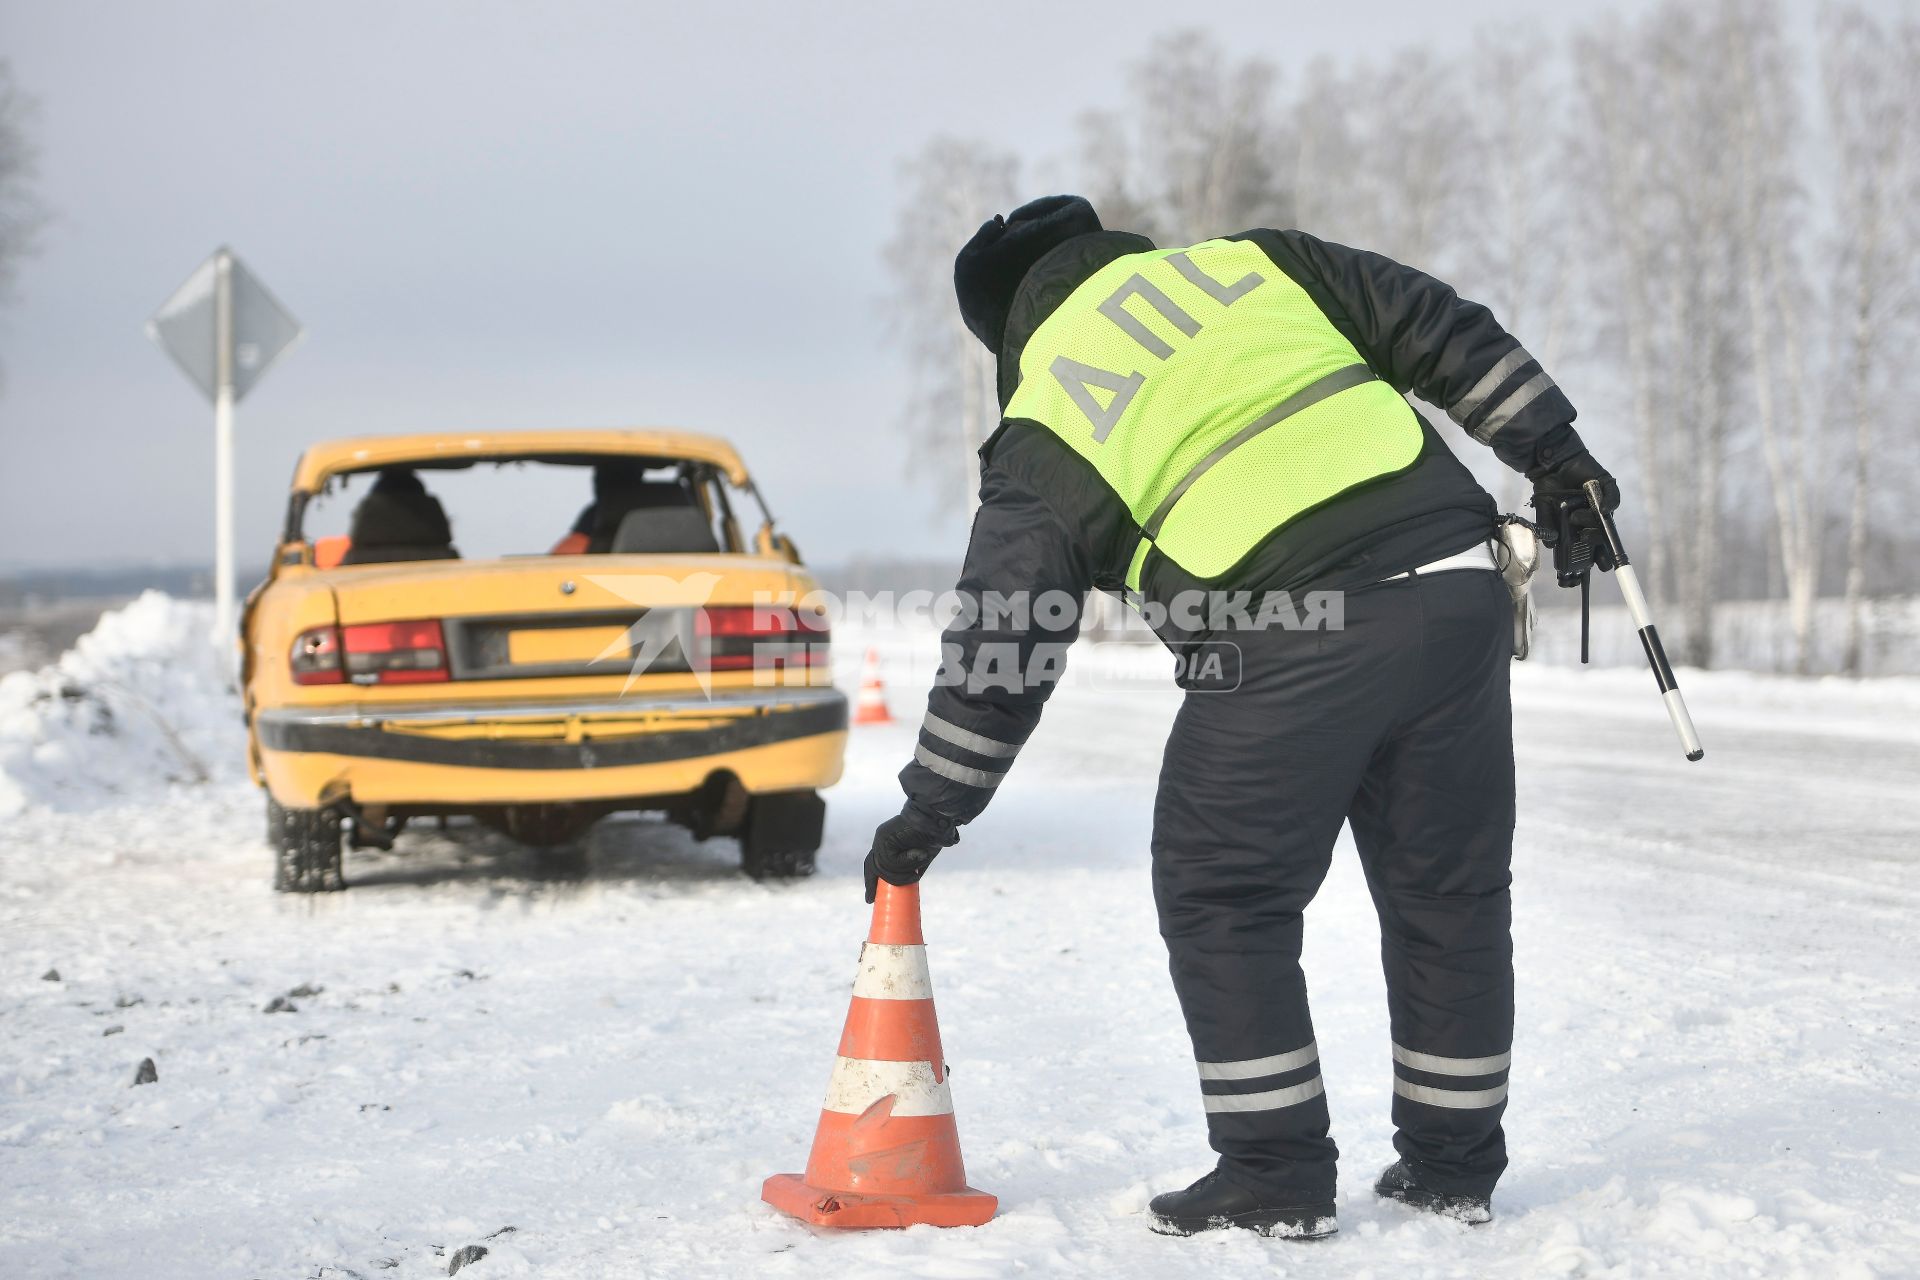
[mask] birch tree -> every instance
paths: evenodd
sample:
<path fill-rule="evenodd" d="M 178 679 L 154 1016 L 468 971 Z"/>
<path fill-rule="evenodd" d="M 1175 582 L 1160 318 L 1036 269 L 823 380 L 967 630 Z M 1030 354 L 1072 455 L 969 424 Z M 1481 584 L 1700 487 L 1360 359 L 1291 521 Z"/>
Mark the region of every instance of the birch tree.
<path fill-rule="evenodd" d="M 1637 470 L 1632 493 L 1646 532 L 1640 560 L 1649 594 L 1657 605 L 1672 597 L 1673 568 L 1668 551 L 1670 531 L 1663 439 L 1655 408 L 1660 371 L 1655 358 L 1656 289 L 1667 257 L 1653 219 L 1659 180 L 1645 136 L 1651 126 L 1651 74 L 1634 55 L 1628 30 L 1616 20 L 1580 35 L 1574 49 L 1576 91 L 1585 123 L 1573 165 L 1589 174 L 1596 198 L 1579 204 L 1586 242 L 1593 246 L 1590 315 L 1605 322 L 1624 365 Z"/>
<path fill-rule="evenodd" d="M 1157 39 L 1128 73 L 1129 106 L 1087 113 L 1080 122 L 1081 173 L 1106 226 L 1143 232 L 1166 244 L 1182 244 L 1263 225 L 1282 225 L 1292 213 L 1280 172 L 1282 126 L 1274 103 L 1279 74 L 1273 64 L 1257 58 L 1234 60 L 1207 34 L 1189 29 Z"/>
<path fill-rule="evenodd" d="M 1920 253 L 1920 86 L 1920 22 L 1884 24 L 1856 5 L 1825 9 L 1820 22 L 1820 73 L 1827 109 L 1834 222 L 1832 328 L 1838 346 L 1834 398 L 1850 427 L 1845 555 L 1843 671 L 1863 674 L 1867 562 L 1877 454 L 1883 449 L 1878 421 L 1911 399 L 1899 395 L 1898 376 L 1907 363 L 1916 309 L 1916 253 Z"/>
<path fill-rule="evenodd" d="M 1488 304 L 1502 321 L 1551 370 L 1561 370 L 1565 323 L 1576 255 L 1566 250 L 1575 229 L 1568 215 L 1565 98 L 1552 45 L 1536 30 L 1503 27 L 1480 32 L 1466 58 L 1474 139 L 1467 161 L 1478 180 L 1467 185 L 1474 197 L 1463 211 L 1466 269 L 1460 282 L 1470 295 Z M 1516 510 L 1523 497 L 1523 478 L 1502 467 L 1503 507 Z"/>
<path fill-rule="evenodd" d="M 1717 14 L 1670 0 L 1646 19 L 1642 54 L 1656 70 L 1656 155 L 1663 192 L 1661 236 L 1668 246 L 1665 396 L 1664 434 L 1679 446 L 1669 466 L 1692 482 L 1675 493 L 1684 505 L 1684 523 L 1678 528 L 1676 591 L 1683 627 L 1682 661 L 1705 668 L 1714 661 L 1714 619 L 1721 583 L 1726 524 L 1723 498 L 1736 417 L 1740 414 L 1746 349 L 1740 333 L 1738 193 L 1725 145 L 1733 127 L 1732 99 L 1722 65 L 1729 39 Z"/>
<path fill-rule="evenodd" d="M 1148 208 L 1142 194 L 1142 180 L 1138 171 L 1138 159 L 1128 135 L 1127 123 L 1118 112 L 1102 109 L 1084 111 L 1077 121 L 1077 151 L 1078 187 L 1094 206 L 1105 228 L 1155 234 L 1156 213 Z"/>
<path fill-rule="evenodd" d="M 32 251 L 45 218 L 32 188 L 36 156 L 29 132 L 29 120 L 34 103 L 18 90 L 9 63 L 0 59 L 0 303 L 10 298 L 20 261 Z"/>
<path fill-rule="evenodd" d="M 1381 65 L 1362 64 L 1348 78 L 1346 107 L 1352 119 L 1353 144 L 1345 162 L 1355 170 L 1359 186 L 1353 219 L 1365 231 L 1361 246 L 1443 276 L 1462 263 L 1462 249 L 1474 201 L 1479 197 L 1476 176 L 1477 135 L 1465 104 L 1461 70 L 1424 50 L 1399 51 Z"/>
<path fill-rule="evenodd" d="M 1806 327 L 1800 320 L 1809 297 L 1798 246 L 1804 192 L 1797 178 L 1797 148 L 1802 132 L 1802 110 L 1776 3 L 1721 1 L 1717 18 L 1724 40 L 1724 81 L 1731 95 L 1730 137 L 1737 202 L 1737 236 L 1746 320 L 1751 396 L 1774 511 L 1773 538 L 1787 599 L 1795 671 L 1811 670 L 1813 621 L 1824 527 L 1824 454 L 1809 449 L 1809 416 L 1805 413 Z"/>
<path fill-rule="evenodd" d="M 1528 345 L 1549 369 L 1555 366 L 1562 343 L 1573 256 L 1565 251 L 1572 228 L 1567 212 L 1564 98 L 1551 45 L 1537 30 L 1502 28 L 1480 32 L 1468 56 L 1468 79 L 1472 86 L 1474 144 L 1470 161 L 1475 175 L 1465 225 L 1469 235 L 1469 271 L 1480 281 L 1484 299 L 1513 332 L 1526 334 Z"/>
<path fill-rule="evenodd" d="M 1731 129 L 1730 97 L 1720 65 L 1726 39 L 1715 12 L 1669 0 L 1632 25 L 1609 25 L 1585 34 L 1576 48 L 1577 82 L 1594 158 L 1596 246 L 1603 264 L 1593 283 L 1595 312 L 1607 314 L 1625 352 L 1633 409 L 1641 501 L 1649 523 L 1647 566 L 1653 596 L 1679 605 L 1678 657 L 1697 666 L 1711 665 L 1724 533 L 1723 489 L 1744 395 L 1739 385 L 1748 349 L 1733 318 L 1744 314 L 1738 289 L 1738 194 L 1725 148 Z"/>
<path fill-rule="evenodd" d="M 1284 111 L 1291 126 L 1284 142 L 1290 149 L 1291 164 L 1285 169 L 1294 225 L 1321 238 L 1352 245 L 1362 245 L 1370 229 L 1365 223 L 1366 199 L 1355 157 L 1361 150 L 1347 104 L 1354 99 L 1355 88 L 1349 76 L 1339 70 L 1331 59 L 1323 56 L 1310 63 Z"/>
<path fill-rule="evenodd" d="M 1015 205 L 1018 158 L 979 142 L 944 137 L 934 139 L 901 165 L 901 203 L 894 234 L 882 251 L 891 284 L 887 302 L 891 338 L 906 350 L 910 369 L 910 394 L 902 415 L 915 472 L 933 477 L 936 510 L 960 510 L 970 516 L 977 504 L 978 474 L 975 455 L 999 419 L 994 356 L 965 328 L 954 297 L 952 265 L 955 255 L 985 220 Z"/>

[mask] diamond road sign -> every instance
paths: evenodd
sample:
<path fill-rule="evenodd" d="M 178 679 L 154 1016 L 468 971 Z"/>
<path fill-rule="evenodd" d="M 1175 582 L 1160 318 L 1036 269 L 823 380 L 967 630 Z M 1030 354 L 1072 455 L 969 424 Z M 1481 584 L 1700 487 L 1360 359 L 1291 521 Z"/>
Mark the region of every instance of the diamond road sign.
<path fill-rule="evenodd" d="M 222 248 L 199 266 L 147 323 L 147 333 L 212 400 L 218 396 L 221 369 L 219 296 L 222 257 L 227 261 L 231 303 L 231 383 L 235 401 L 244 396 L 282 353 L 301 337 L 302 326 L 230 252 Z"/>

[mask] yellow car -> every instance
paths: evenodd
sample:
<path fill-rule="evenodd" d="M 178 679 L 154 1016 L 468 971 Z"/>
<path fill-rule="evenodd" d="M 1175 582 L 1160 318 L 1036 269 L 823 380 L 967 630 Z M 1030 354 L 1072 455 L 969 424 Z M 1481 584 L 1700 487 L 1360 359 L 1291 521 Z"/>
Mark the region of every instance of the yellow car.
<path fill-rule="evenodd" d="M 736 451 L 720 439 L 668 430 L 490 432 L 349 439 L 313 446 L 299 462 L 269 579 L 249 596 L 241 627 L 251 775 L 266 790 L 276 890 L 311 893 L 343 888 L 342 842 L 385 848 L 410 817 L 470 815 L 535 846 L 571 841 L 608 812 L 659 809 L 703 838 L 737 836 L 745 870 L 757 878 L 810 874 L 825 818 L 819 790 L 839 780 L 846 740 L 847 701 L 829 682 L 827 621 L 814 580 L 772 520 Z M 434 491 L 483 481 L 485 492 L 451 522 Z M 507 544 L 489 558 L 462 558 L 456 535 L 487 533 Z M 346 505 L 346 532 L 322 537 L 324 508 L 338 525 Z M 587 500 L 570 530 L 564 523 L 576 499 Z M 756 513 L 750 533 L 736 505 Z"/>

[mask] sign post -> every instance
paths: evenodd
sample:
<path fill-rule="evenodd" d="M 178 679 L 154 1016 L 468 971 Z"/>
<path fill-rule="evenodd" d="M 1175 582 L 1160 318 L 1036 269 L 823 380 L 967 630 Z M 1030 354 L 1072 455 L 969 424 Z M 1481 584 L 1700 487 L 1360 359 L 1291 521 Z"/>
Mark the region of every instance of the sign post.
<path fill-rule="evenodd" d="M 300 338 L 304 329 L 224 246 L 207 259 L 161 307 L 147 324 L 147 332 L 213 402 L 215 435 L 215 642 L 225 644 L 234 638 L 233 427 L 235 405 L 279 357 Z"/>
<path fill-rule="evenodd" d="M 232 256 L 224 249 L 216 254 L 215 330 L 216 334 L 215 447 L 215 643 L 220 644 L 232 636 L 234 627 L 233 434 L 234 391 L 233 387 Z"/>

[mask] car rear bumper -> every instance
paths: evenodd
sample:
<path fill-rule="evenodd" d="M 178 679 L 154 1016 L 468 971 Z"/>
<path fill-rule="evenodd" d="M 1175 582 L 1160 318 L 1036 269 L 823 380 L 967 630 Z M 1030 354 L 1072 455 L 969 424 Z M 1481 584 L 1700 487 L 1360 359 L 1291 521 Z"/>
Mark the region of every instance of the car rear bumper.
<path fill-rule="evenodd" d="M 347 797 L 361 803 L 415 804 L 589 801 L 683 794 L 721 770 L 732 772 L 749 792 L 823 787 L 839 779 L 848 711 L 844 695 L 830 687 L 783 687 L 667 697 L 635 697 L 597 701 L 507 702 L 466 706 L 389 704 L 263 709 L 254 720 L 263 774 L 276 800 L 301 807 Z"/>

